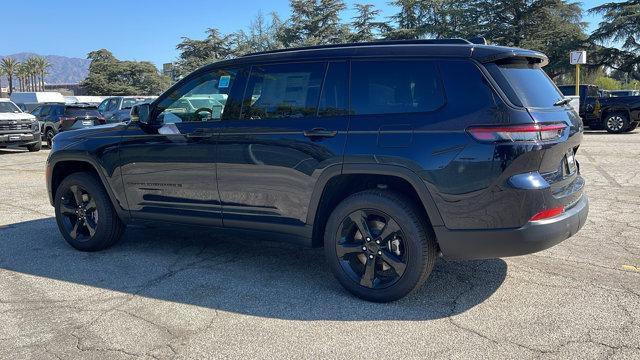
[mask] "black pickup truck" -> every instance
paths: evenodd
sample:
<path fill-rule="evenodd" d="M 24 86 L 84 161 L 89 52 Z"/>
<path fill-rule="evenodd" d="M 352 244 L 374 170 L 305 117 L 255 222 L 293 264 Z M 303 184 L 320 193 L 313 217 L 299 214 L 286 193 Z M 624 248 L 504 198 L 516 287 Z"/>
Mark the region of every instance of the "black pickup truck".
<path fill-rule="evenodd" d="M 580 113 L 585 125 L 587 125 L 592 129 L 605 129 L 611 133 L 620 133 L 634 131 L 640 122 L 640 96 L 627 96 L 605 97 L 600 96 L 600 92 L 597 86 L 593 85 L 580 85 Z M 558 87 L 565 96 L 575 96 L 575 85 L 563 85 Z"/>

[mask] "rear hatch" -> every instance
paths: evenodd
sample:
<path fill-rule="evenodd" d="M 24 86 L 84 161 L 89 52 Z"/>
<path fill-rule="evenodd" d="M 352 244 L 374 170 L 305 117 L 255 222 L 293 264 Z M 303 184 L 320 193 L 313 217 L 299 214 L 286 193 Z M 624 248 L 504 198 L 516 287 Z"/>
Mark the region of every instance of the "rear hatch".
<path fill-rule="evenodd" d="M 71 130 L 84 128 L 102 124 L 104 124 L 105 120 L 95 106 L 79 105 L 67 105 L 65 109 L 64 115 L 60 117 L 60 130 Z"/>
<path fill-rule="evenodd" d="M 535 152 L 539 156 L 532 156 L 531 169 L 537 171 L 550 185 L 553 198 L 546 202 L 545 207 L 562 207 L 566 210 L 576 204 L 581 196 L 584 182 L 579 173 L 579 165 L 575 158 L 576 153 L 582 140 L 583 126 L 581 118 L 568 103 L 563 103 L 564 96 L 541 68 L 543 61 L 539 59 L 515 57 L 484 64 L 486 68 L 514 107 L 518 109 L 525 109 L 529 116 L 517 117 L 512 117 L 512 122 L 520 122 L 524 125 L 532 123 L 543 129 L 555 129 L 559 126 L 563 130 L 547 132 L 552 136 L 547 140 L 538 142 L 536 146 L 532 146 L 528 151 Z"/>

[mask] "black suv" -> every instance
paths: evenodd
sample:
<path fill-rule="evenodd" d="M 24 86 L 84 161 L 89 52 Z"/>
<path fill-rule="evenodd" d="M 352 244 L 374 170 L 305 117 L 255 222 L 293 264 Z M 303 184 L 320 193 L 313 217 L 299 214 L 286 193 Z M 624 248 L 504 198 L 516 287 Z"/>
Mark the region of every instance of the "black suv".
<path fill-rule="evenodd" d="M 99 112 L 96 106 L 83 103 L 66 104 L 58 103 L 48 103 L 37 107 L 31 112 L 40 122 L 40 126 L 44 139 L 50 148 L 54 136 L 61 131 L 79 129 L 101 124 L 105 124 L 105 119 Z"/>
<path fill-rule="evenodd" d="M 528 50 L 472 44 L 461 40 L 421 40 L 324 46 L 254 54 L 205 66 L 181 80 L 152 103 L 134 106 L 131 121 L 58 134 L 47 162 L 47 186 L 60 231 L 68 243 L 79 250 L 92 251 L 108 248 L 121 237 L 125 224 L 155 221 L 208 226 L 239 231 L 272 233 L 271 238 L 311 246 L 324 246 L 329 266 L 343 286 L 358 297 L 373 301 L 390 301 L 402 297 L 426 281 L 439 255 L 452 259 L 479 259 L 527 254 L 549 248 L 575 234 L 587 220 L 588 204 L 575 155 L 584 134 L 581 119 L 564 101 L 561 93 L 540 68 L 549 62 L 543 54 Z"/>

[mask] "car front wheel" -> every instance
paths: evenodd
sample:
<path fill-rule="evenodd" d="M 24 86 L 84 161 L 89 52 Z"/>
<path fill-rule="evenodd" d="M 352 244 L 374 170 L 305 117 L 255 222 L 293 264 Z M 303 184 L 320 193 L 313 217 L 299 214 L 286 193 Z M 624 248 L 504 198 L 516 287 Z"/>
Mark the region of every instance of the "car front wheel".
<path fill-rule="evenodd" d="M 352 195 L 339 204 L 330 216 L 325 231 L 325 254 L 333 273 L 338 280 L 349 292 L 363 299 L 376 302 L 386 302 L 400 299 L 422 285 L 433 269 L 438 253 L 435 236 L 418 209 L 411 200 L 399 194 L 387 191 L 369 190 Z"/>
<path fill-rule="evenodd" d="M 124 226 L 112 207 L 110 200 L 105 190 L 95 177 L 88 173 L 74 173 L 63 180 L 56 191 L 54 204 L 55 208 L 56 221 L 60 231 L 67 242 L 76 249 L 83 251 L 96 251 L 108 248 L 117 242 L 122 236 Z"/>

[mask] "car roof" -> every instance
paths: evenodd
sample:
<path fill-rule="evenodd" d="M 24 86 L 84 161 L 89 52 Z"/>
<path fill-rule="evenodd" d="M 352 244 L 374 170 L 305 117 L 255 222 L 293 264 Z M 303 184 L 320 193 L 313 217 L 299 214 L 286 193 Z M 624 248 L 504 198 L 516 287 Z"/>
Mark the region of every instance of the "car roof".
<path fill-rule="evenodd" d="M 423 56 L 438 57 L 471 58 L 483 62 L 491 62 L 514 57 L 526 58 L 538 62 L 543 66 L 548 63 L 548 58 L 540 52 L 517 48 L 489 45 L 477 44 L 461 39 L 427 39 L 425 40 L 408 40 L 386 41 L 316 46 L 284 49 L 248 54 L 239 58 L 218 62 L 209 66 L 215 66 L 258 62 L 281 61 L 296 61 L 344 58 L 379 56 Z"/>

